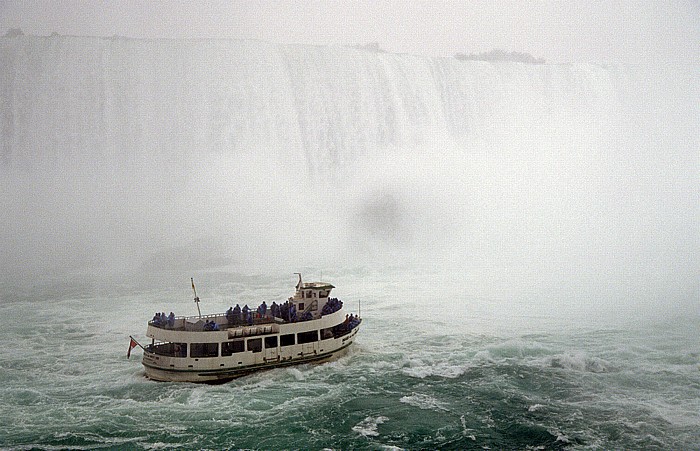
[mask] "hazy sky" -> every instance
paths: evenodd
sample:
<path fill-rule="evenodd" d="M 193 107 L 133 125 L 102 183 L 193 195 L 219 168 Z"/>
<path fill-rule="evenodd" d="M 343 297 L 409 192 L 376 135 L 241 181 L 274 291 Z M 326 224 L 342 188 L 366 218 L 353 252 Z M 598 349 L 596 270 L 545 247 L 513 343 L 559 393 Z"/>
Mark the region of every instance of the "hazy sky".
<path fill-rule="evenodd" d="M 170 38 L 190 37 L 259 39 L 272 42 L 312 44 L 350 45 L 376 42 L 386 51 L 434 56 L 451 56 L 458 52 L 476 53 L 498 48 L 529 53 L 550 62 L 605 61 L 635 62 L 652 60 L 697 62 L 700 58 L 700 0 L 648 0 L 496 1 L 421 1 L 377 0 L 347 1 L 234 1 L 56 0 L 0 0 L 0 33 L 12 28 L 21 28 L 25 34 L 46 35 L 53 33 L 77 35 Z"/>

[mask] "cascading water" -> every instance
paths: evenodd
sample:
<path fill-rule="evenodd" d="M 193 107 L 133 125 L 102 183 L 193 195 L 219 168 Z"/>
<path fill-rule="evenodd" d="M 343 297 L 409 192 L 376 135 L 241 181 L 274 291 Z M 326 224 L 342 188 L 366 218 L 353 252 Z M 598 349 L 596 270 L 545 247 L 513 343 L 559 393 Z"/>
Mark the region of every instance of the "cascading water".
<path fill-rule="evenodd" d="M 263 267 L 336 262 L 407 261 L 509 273 L 507 286 L 543 292 L 599 292 L 602 285 L 618 294 L 641 287 L 663 297 L 669 289 L 684 297 L 697 292 L 696 265 L 691 264 L 697 249 L 697 198 L 686 194 L 696 180 L 697 106 L 686 95 L 697 91 L 692 82 L 693 68 L 496 63 L 390 54 L 343 47 L 290 46 L 231 40 L 134 40 L 51 36 L 2 38 L 0 50 L 3 190 L 5 269 L 23 270 L 144 265 L 150 267 L 238 265 Z"/>

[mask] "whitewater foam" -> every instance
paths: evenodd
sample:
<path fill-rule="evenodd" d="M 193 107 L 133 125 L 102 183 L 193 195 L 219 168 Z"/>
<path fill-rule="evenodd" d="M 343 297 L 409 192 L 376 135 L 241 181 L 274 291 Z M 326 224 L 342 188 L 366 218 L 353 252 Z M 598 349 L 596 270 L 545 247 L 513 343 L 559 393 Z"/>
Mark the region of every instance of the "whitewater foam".
<path fill-rule="evenodd" d="M 411 395 L 403 396 L 399 401 L 418 408 L 426 410 L 441 410 L 448 411 L 447 404 L 432 397 L 428 395 L 424 394 L 416 393 L 412 393 Z"/>
<path fill-rule="evenodd" d="M 378 416 L 376 417 L 367 417 L 362 421 L 353 427 L 352 430 L 364 436 L 378 436 L 379 434 L 377 430 L 379 425 L 384 423 L 390 419 L 384 416 Z"/>

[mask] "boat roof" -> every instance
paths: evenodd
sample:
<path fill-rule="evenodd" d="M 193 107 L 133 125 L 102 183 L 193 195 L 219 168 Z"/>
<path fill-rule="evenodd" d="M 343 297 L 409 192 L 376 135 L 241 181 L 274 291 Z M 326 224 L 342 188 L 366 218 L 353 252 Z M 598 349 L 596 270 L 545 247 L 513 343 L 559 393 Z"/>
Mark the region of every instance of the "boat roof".
<path fill-rule="evenodd" d="M 302 283 L 301 287 L 299 288 L 304 289 L 331 289 L 335 288 L 332 284 L 320 282 L 308 282 L 306 283 Z"/>

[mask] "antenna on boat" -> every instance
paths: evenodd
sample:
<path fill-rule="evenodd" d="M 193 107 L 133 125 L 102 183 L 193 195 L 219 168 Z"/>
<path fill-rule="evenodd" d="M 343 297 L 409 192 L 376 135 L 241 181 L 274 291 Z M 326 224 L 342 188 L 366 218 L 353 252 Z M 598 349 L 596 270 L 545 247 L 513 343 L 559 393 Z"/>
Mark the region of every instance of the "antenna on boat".
<path fill-rule="evenodd" d="M 197 295 L 194 282 L 193 283 L 193 278 L 191 278 L 192 287 L 194 294 L 194 302 L 196 303 L 198 311 L 199 317 L 200 319 L 201 317 L 201 312 L 199 304 L 200 300 Z"/>
<path fill-rule="evenodd" d="M 299 280 L 297 285 L 296 288 L 298 290 L 300 289 L 302 282 L 302 277 L 301 273 L 293 273 L 299 276 Z"/>

